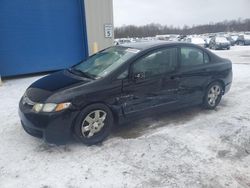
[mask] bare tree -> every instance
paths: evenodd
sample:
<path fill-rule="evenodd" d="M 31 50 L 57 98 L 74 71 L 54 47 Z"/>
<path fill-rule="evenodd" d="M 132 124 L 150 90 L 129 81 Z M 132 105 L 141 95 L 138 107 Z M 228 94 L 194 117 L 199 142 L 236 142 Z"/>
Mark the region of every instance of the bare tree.
<path fill-rule="evenodd" d="M 234 32 L 243 31 L 250 31 L 250 19 L 247 19 L 243 20 L 239 18 L 238 20 L 234 20 L 228 21 L 226 20 L 222 22 L 205 24 L 203 25 L 199 25 L 190 27 L 186 25 L 182 28 L 178 27 L 168 26 L 169 25 L 162 26 L 161 24 L 157 24 L 153 23 L 147 25 L 141 26 L 137 26 L 131 25 L 119 27 L 115 28 L 115 37 L 117 38 L 138 37 L 151 37 L 156 35 L 167 34 L 179 34 L 183 35 L 194 34 L 213 33 L 220 32 L 231 32 L 236 31 Z"/>

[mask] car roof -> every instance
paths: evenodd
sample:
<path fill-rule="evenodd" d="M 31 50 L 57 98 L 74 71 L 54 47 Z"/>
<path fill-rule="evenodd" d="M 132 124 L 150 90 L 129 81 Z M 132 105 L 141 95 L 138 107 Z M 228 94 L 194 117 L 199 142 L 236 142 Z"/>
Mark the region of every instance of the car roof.
<path fill-rule="evenodd" d="M 128 43 L 120 45 L 119 46 L 125 47 L 138 49 L 140 50 L 144 50 L 159 46 L 163 46 L 177 44 L 183 44 L 180 42 L 173 42 L 165 41 L 161 41 L 157 40 L 159 41 L 148 41 L 144 42 Z"/>

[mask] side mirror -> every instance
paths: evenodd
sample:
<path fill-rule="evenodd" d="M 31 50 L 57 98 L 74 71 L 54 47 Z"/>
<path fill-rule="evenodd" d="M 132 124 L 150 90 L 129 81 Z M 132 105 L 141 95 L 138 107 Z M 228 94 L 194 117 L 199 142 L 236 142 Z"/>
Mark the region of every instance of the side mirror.
<path fill-rule="evenodd" d="M 133 79 L 136 81 L 140 80 L 144 80 L 145 78 L 145 73 L 144 72 L 140 72 L 138 73 L 134 73 L 133 75 Z"/>

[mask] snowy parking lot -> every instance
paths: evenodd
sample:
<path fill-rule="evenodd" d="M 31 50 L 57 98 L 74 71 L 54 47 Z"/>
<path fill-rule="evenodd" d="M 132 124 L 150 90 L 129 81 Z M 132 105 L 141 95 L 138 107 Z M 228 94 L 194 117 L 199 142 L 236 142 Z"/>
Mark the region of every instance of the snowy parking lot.
<path fill-rule="evenodd" d="M 234 81 L 230 92 L 225 95 L 217 109 L 212 111 L 203 110 L 199 107 L 184 109 L 180 111 L 162 114 L 156 117 L 151 117 L 132 122 L 114 129 L 112 135 L 101 145 L 89 147 L 73 141 L 65 146 L 49 146 L 39 139 L 30 136 L 24 132 L 21 126 L 17 112 L 19 100 L 27 87 L 40 76 L 6 80 L 0 88 L 0 144 L 0 188 L 48 188 L 109 187 L 202 187 L 211 187 L 218 188 L 222 187 L 243 188 L 250 187 L 250 46 L 235 46 L 231 50 L 215 51 L 218 55 L 233 60 Z"/>

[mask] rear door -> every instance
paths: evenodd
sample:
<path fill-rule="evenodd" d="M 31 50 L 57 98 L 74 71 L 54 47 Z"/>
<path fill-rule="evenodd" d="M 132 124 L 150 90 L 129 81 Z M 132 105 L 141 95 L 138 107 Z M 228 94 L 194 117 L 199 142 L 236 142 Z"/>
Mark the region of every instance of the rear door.
<path fill-rule="evenodd" d="M 166 105 L 175 103 L 177 99 L 177 95 L 178 83 L 173 76 L 171 77 L 172 73 L 175 72 L 177 64 L 177 48 L 173 47 L 169 48 L 164 48 L 155 50 L 140 58 L 131 65 L 130 70 L 130 74 L 129 79 L 123 81 L 122 99 L 122 103 L 123 109 L 125 114 L 129 114 L 135 112 L 146 110 L 157 106 Z"/>
<path fill-rule="evenodd" d="M 187 46 L 181 46 L 180 49 L 180 61 L 179 82 L 179 86 L 178 90 L 179 100 L 182 103 L 200 103 L 204 95 L 204 86 L 206 86 L 210 79 L 212 75 L 212 69 L 213 65 L 210 63 L 210 59 L 208 54 L 204 51 L 199 48 Z"/>

